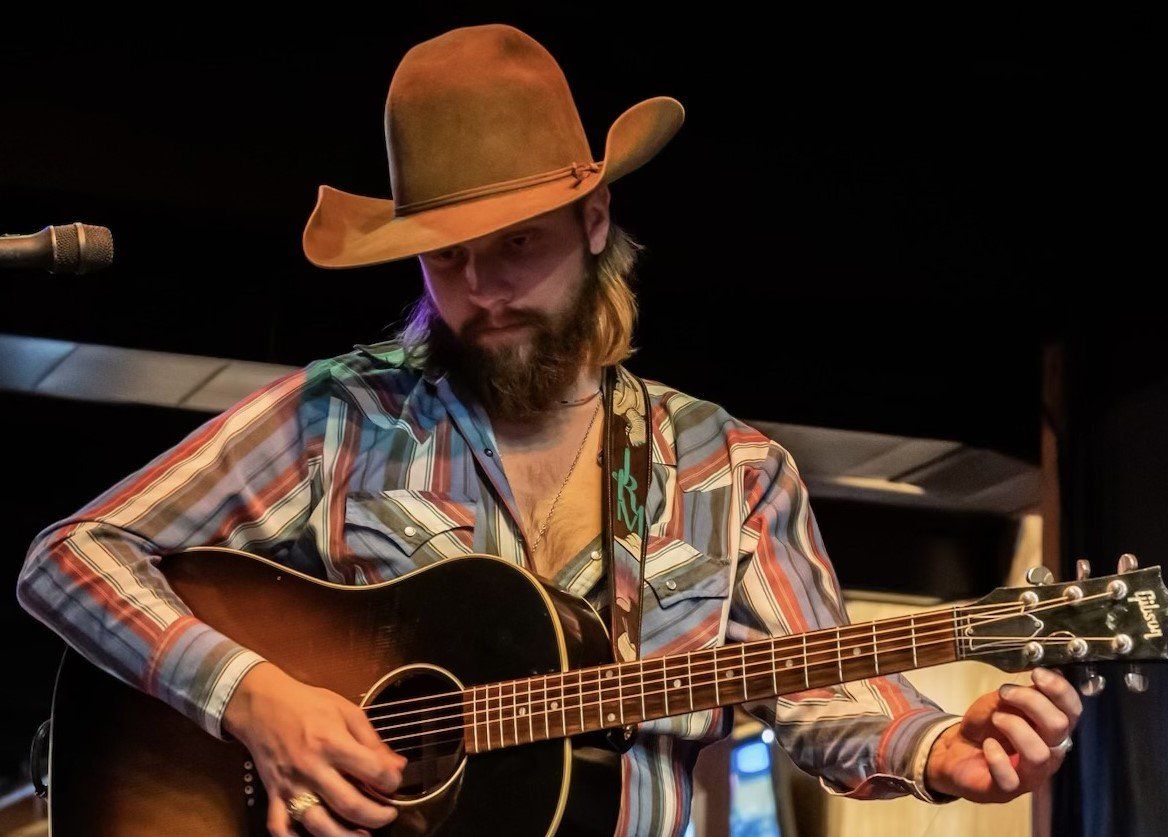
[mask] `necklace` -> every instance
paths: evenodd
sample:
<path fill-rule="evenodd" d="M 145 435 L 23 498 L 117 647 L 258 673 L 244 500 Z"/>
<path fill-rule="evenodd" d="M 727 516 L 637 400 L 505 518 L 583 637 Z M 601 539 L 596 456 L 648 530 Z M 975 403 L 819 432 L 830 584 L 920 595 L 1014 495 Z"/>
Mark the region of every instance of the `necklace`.
<path fill-rule="evenodd" d="M 551 506 L 543 522 L 539 527 L 535 538 L 531 545 L 532 553 L 536 550 L 543 539 L 565 488 L 579 460 L 600 410 L 600 403 L 598 402 L 579 446 L 576 452 L 572 463 L 552 502 Z"/>
<path fill-rule="evenodd" d="M 559 404 L 563 406 L 579 406 L 586 403 L 601 393 L 601 390 L 599 389 L 581 398 L 574 400 L 560 400 Z"/>

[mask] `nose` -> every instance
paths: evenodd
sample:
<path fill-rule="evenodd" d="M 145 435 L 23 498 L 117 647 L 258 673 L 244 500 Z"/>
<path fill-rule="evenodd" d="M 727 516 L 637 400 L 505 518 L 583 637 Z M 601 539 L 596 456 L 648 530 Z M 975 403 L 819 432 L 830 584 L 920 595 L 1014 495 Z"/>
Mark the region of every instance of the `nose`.
<path fill-rule="evenodd" d="M 491 308 L 492 304 L 506 298 L 509 292 L 509 286 L 500 270 L 481 254 L 468 253 L 464 268 L 464 279 L 468 300 L 484 308 Z"/>

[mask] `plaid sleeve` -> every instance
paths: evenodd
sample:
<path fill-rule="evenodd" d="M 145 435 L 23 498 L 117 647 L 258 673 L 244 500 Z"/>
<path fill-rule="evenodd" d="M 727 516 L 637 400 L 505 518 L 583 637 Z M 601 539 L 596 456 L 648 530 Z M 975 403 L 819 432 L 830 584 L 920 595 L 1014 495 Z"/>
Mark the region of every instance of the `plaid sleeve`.
<path fill-rule="evenodd" d="M 897 673 L 795 694 L 749 706 L 751 713 L 775 729 L 776 737 L 800 768 L 817 776 L 828 792 L 858 798 L 892 798 L 910 793 L 928 802 L 941 802 L 925 788 L 924 769 L 929 750 L 939 733 L 961 719 L 943 712 Z M 770 441 L 763 458 L 743 465 L 742 498 L 748 513 L 741 533 L 739 566 L 727 630 L 728 640 L 795 634 L 848 623 L 839 584 L 823 544 L 806 488 L 790 455 L 779 444 Z"/>
<path fill-rule="evenodd" d="M 169 587 L 157 566 L 164 553 L 192 546 L 216 545 L 242 549 L 271 549 L 298 536 L 310 512 L 312 490 L 309 459 L 300 411 L 307 370 L 299 370 L 274 381 L 207 423 L 72 515 L 44 529 L 32 543 L 18 581 L 17 595 L 22 606 L 89 660 L 120 679 L 165 701 L 219 738 L 222 713 L 240 679 L 262 658 L 195 618 Z"/>

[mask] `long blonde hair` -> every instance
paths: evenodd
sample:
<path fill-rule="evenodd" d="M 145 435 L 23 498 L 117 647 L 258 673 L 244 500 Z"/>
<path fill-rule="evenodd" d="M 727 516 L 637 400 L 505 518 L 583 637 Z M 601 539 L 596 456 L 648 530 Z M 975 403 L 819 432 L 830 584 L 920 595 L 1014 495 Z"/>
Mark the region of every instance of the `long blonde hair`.
<path fill-rule="evenodd" d="M 596 365 L 605 366 L 623 362 L 635 352 L 632 341 L 638 314 L 637 303 L 632 288 L 636 263 L 644 245 L 638 243 L 622 228 L 610 221 L 605 246 L 599 254 L 587 253 L 588 267 L 598 285 L 595 333 L 589 360 Z M 427 290 L 408 310 L 403 324 L 389 339 L 390 345 L 403 349 L 408 365 L 426 368 L 428 357 L 428 345 L 433 321 L 439 315 Z M 583 220 L 582 200 L 574 204 L 582 224 Z"/>

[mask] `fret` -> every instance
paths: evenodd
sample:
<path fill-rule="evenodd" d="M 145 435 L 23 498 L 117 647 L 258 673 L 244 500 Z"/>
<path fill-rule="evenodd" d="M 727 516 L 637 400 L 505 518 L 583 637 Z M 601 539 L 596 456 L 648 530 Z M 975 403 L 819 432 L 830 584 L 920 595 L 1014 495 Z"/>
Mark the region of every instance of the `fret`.
<path fill-rule="evenodd" d="M 803 671 L 804 669 L 805 688 L 810 688 L 809 677 L 809 671 L 806 633 L 801 635 L 802 641 Z"/>
<path fill-rule="evenodd" d="M 842 665 L 842 651 L 840 633 L 840 627 L 835 628 L 837 651 L 837 662 L 840 682 L 844 682 L 845 678 L 844 677 Z"/>
<path fill-rule="evenodd" d="M 715 705 L 721 705 L 719 686 L 720 673 L 718 667 L 718 653 L 716 647 L 712 652 L 714 670 L 713 673 L 714 677 L 713 677 L 715 693 Z"/>
<path fill-rule="evenodd" d="M 686 652 L 687 682 L 687 686 L 689 698 L 689 704 L 691 712 L 694 708 L 693 689 L 692 666 L 692 652 Z"/>
<path fill-rule="evenodd" d="M 557 673 L 558 693 L 554 684 L 545 702 L 545 716 L 550 720 L 551 715 L 556 712 L 560 712 L 560 729 L 554 734 L 561 735 L 567 735 L 569 731 L 566 724 L 563 710 L 566 703 L 566 681 L 567 673 Z"/>
<path fill-rule="evenodd" d="M 526 681 L 527 693 L 526 691 L 527 699 L 526 712 L 529 724 L 529 742 L 535 741 L 535 735 L 533 725 L 533 700 L 532 696 L 534 691 L 531 687 L 531 681 Z"/>
<path fill-rule="evenodd" d="M 872 629 L 873 651 L 873 655 L 875 667 L 875 671 L 878 676 L 880 672 L 878 654 L 876 632 L 876 622 L 871 622 Z"/>
<path fill-rule="evenodd" d="M 598 726 L 598 730 L 603 730 L 604 726 L 604 686 L 600 685 L 600 677 L 603 677 L 598 668 L 596 674 L 596 718 Z"/>
<path fill-rule="evenodd" d="M 961 637 L 958 628 L 958 621 L 957 608 L 953 607 L 953 626 L 956 642 L 956 648 L 958 656 L 963 656 L 963 650 Z"/>
<path fill-rule="evenodd" d="M 641 719 L 643 720 L 647 717 L 647 713 L 645 703 L 644 661 L 642 660 L 637 662 L 639 667 L 640 689 Z"/>
<path fill-rule="evenodd" d="M 499 727 L 500 747 L 505 746 L 505 736 L 503 724 L 503 706 L 502 702 L 503 698 L 503 684 L 500 683 L 498 687 L 499 713 L 498 724 L 499 722 Z"/>
<path fill-rule="evenodd" d="M 914 668 L 918 667 L 917 658 L 917 646 L 915 632 L 915 617 L 910 616 L 910 628 L 911 644 Z"/>
<path fill-rule="evenodd" d="M 577 686 L 578 708 L 580 719 L 580 723 L 581 733 L 586 728 L 584 712 L 583 677 L 585 672 L 579 671 L 577 674 Z M 565 726 L 565 735 L 567 730 Z"/>
<path fill-rule="evenodd" d="M 542 679 L 543 680 L 542 687 L 543 694 L 542 707 L 542 713 L 545 725 L 545 739 L 550 739 L 549 714 L 547 710 L 547 675 L 544 675 Z"/>
<path fill-rule="evenodd" d="M 479 752 L 478 731 L 477 702 L 477 687 L 472 687 L 471 691 L 472 701 L 472 727 L 474 739 L 474 748 L 475 752 Z"/>
<path fill-rule="evenodd" d="M 747 668 L 747 664 L 745 652 L 745 643 L 739 643 L 742 666 L 742 670 L 741 674 L 743 687 L 743 701 L 748 700 Z"/>
<path fill-rule="evenodd" d="M 491 733 L 489 711 L 489 685 L 485 686 L 484 707 L 484 727 L 486 735 L 486 746 L 488 750 L 492 749 L 490 735 Z"/>
<path fill-rule="evenodd" d="M 669 703 L 669 693 L 670 687 L 667 661 L 667 658 L 662 658 L 662 675 L 663 693 L 665 714 L 666 718 L 670 716 Z"/>
<path fill-rule="evenodd" d="M 513 713 L 512 717 L 514 730 L 515 744 L 519 744 L 519 727 L 518 723 L 519 715 L 519 709 L 517 701 L 517 683 L 513 682 L 512 685 Z"/>
<path fill-rule="evenodd" d="M 777 663 L 775 657 L 775 649 L 776 641 L 773 636 L 770 640 L 770 651 L 771 663 L 772 683 L 774 694 L 778 695 L 780 692 L 777 682 Z"/>
<path fill-rule="evenodd" d="M 617 682 L 618 702 L 618 707 L 620 722 L 623 726 L 624 722 L 623 691 L 623 671 L 619 668 L 617 669 L 618 675 L 616 678 Z M 606 679 L 611 679 L 613 676 L 613 670 L 610 670 L 605 673 Z"/>

